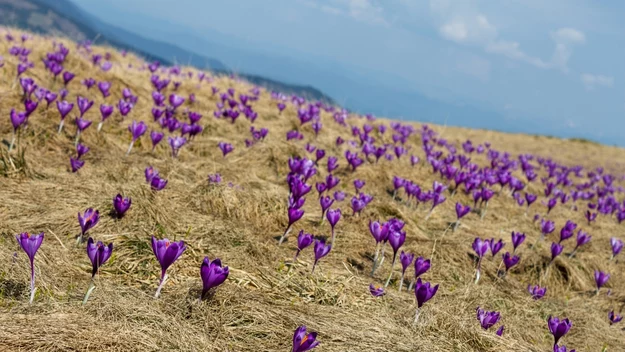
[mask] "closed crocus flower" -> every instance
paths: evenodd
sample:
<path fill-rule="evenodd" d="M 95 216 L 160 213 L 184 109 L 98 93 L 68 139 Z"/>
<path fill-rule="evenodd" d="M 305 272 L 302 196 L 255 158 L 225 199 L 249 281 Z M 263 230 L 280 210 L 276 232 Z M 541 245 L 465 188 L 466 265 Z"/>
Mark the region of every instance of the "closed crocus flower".
<path fill-rule="evenodd" d="M 158 171 L 151 166 L 146 167 L 144 174 L 145 173 L 146 182 L 148 183 L 152 182 L 151 181 L 154 177 L 159 175 Z"/>
<path fill-rule="evenodd" d="M 601 287 L 602 287 L 606 284 L 610 277 L 610 274 L 600 271 L 595 270 L 594 274 L 595 282 L 597 287 L 596 294 L 598 294 Z"/>
<path fill-rule="evenodd" d="M 403 251 L 401 251 L 400 256 L 400 263 L 402 267 L 402 271 L 399 288 L 399 291 L 401 291 L 403 287 L 403 283 L 406 270 L 412 263 L 412 262 L 414 258 L 414 254 L 406 253 Z"/>
<path fill-rule="evenodd" d="M 314 238 L 312 234 L 305 233 L 302 229 L 298 234 L 297 243 L 297 250 L 294 259 L 295 262 L 300 252 L 312 244 L 314 240 Z"/>
<path fill-rule="evenodd" d="M 78 144 L 76 147 L 77 157 L 78 160 L 90 150 L 90 148 L 82 144 Z"/>
<path fill-rule="evenodd" d="M 76 173 L 79 169 L 83 167 L 85 162 L 81 160 L 70 157 L 70 166 L 73 173 Z"/>
<path fill-rule="evenodd" d="M 553 242 L 551 246 L 551 262 L 553 262 L 557 256 L 558 256 L 562 253 L 563 249 L 563 247 L 561 244 L 554 242 Z"/>
<path fill-rule="evenodd" d="M 100 131 L 105 120 L 109 118 L 112 114 L 115 108 L 111 105 L 101 104 L 100 107 L 101 120 L 98 125 L 97 129 L 98 133 Z"/>
<path fill-rule="evenodd" d="M 513 254 L 514 254 L 519 246 L 523 243 L 526 237 L 526 236 L 524 233 L 512 232 L 511 237 L 512 242 L 513 246 Z"/>
<path fill-rule="evenodd" d="M 495 238 L 492 238 L 489 240 L 488 241 L 492 256 L 493 258 L 505 245 L 505 244 L 500 238 L 497 242 L 493 239 Z"/>
<path fill-rule="evenodd" d="M 35 277 L 34 262 L 34 258 L 38 250 L 41 245 L 44 238 L 44 233 L 42 232 L 36 235 L 32 235 L 26 232 L 16 235 L 16 239 L 20 246 L 27 255 L 29 259 L 30 263 L 31 275 L 31 280 L 30 285 L 31 291 L 29 303 L 32 304 L 35 294 Z"/>
<path fill-rule="evenodd" d="M 160 143 L 164 136 L 164 134 L 160 132 L 156 131 L 151 131 L 150 136 L 152 143 L 152 150 L 154 150 L 156 146 Z"/>
<path fill-rule="evenodd" d="M 463 206 L 461 203 L 457 202 L 455 208 L 456 212 L 458 221 L 463 217 L 470 212 L 471 209 L 470 206 Z"/>
<path fill-rule="evenodd" d="M 472 245 L 473 250 L 475 251 L 478 258 L 477 266 L 476 271 L 476 278 L 475 283 L 477 284 L 479 281 L 481 274 L 481 263 L 482 259 L 487 252 L 489 248 L 489 241 L 487 240 L 483 240 L 480 238 L 475 238 L 475 239 Z"/>
<path fill-rule="evenodd" d="M 568 333 L 572 325 L 571 321 L 567 318 L 560 320 L 559 318 L 550 316 L 548 319 L 548 327 L 550 331 L 554 337 L 554 348 L 558 344 L 559 340 Z"/>
<path fill-rule="evenodd" d="M 420 313 L 420 308 L 435 295 L 440 285 L 433 286 L 432 288 L 430 282 L 422 282 L 421 278 L 418 278 L 415 285 L 415 295 L 417 302 L 417 308 L 415 316 L 415 320 L 414 323 L 417 323 Z"/>
<path fill-rule="evenodd" d="M 317 336 L 317 332 L 313 332 L 307 333 L 306 326 L 300 326 L 295 330 L 293 338 L 293 345 L 292 352 L 304 352 L 309 351 L 316 347 L 320 343 L 316 340 Z"/>
<path fill-rule="evenodd" d="M 65 118 L 73 108 L 75 104 L 64 101 L 56 101 L 57 108 L 61 116 L 61 121 L 59 125 L 58 133 L 61 133 L 64 123 Z"/>
<path fill-rule="evenodd" d="M 205 257 L 202 263 L 200 270 L 203 286 L 200 301 L 205 298 L 206 294 L 216 287 L 222 284 L 227 278 L 229 274 L 229 269 L 227 266 L 223 267 L 222 266 L 221 260 L 217 258 L 212 261 L 210 261 L 208 257 Z"/>
<path fill-rule="evenodd" d="M 314 271 L 319 260 L 324 257 L 329 253 L 331 249 L 331 245 L 330 244 L 326 244 L 324 240 L 320 239 L 318 239 L 317 241 L 316 239 L 314 246 L 314 250 L 315 258 L 311 273 L 314 273 Z"/>
<path fill-rule="evenodd" d="M 77 105 L 80 113 L 80 117 L 83 117 L 86 112 L 91 108 L 95 101 L 91 101 L 81 96 L 77 96 Z"/>
<path fill-rule="evenodd" d="M 233 151 L 234 148 L 233 147 L 230 143 L 220 142 L 218 144 L 219 149 L 222 151 L 223 157 L 226 157 L 226 155 Z"/>
<path fill-rule="evenodd" d="M 532 286 L 528 285 L 527 289 L 530 294 L 534 300 L 537 300 L 542 298 L 546 294 L 547 288 L 545 287 L 542 288 L 537 285 L 536 286 Z"/>
<path fill-rule="evenodd" d="M 392 264 L 388 279 L 385 284 L 385 288 L 388 286 L 392 277 L 394 267 L 397 257 L 397 252 L 404 243 L 406 238 L 406 232 L 402 231 L 398 229 L 394 230 L 389 229 L 388 241 L 391 246 L 393 250 L 393 257 Z"/>
<path fill-rule="evenodd" d="M 369 285 L 369 290 L 372 296 L 376 297 L 380 297 L 384 295 L 385 293 L 383 288 L 381 287 L 377 287 L 372 284 Z"/>
<path fill-rule="evenodd" d="M 111 242 L 108 246 L 99 241 L 96 244 L 93 239 L 90 237 L 87 242 L 87 254 L 92 264 L 92 278 L 97 274 L 99 269 L 110 257 L 112 253 L 113 248 L 113 244 Z"/>
<path fill-rule="evenodd" d="M 132 136 L 132 140 L 131 141 L 128 149 L 125 155 L 129 155 L 130 151 L 131 151 L 133 146 L 137 139 L 139 139 L 147 130 L 147 125 L 142 121 L 137 122 L 136 120 L 133 120 L 131 124 L 128 126 L 128 130 L 129 130 Z"/>
<path fill-rule="evenodd" d="M 326 217 L 331 226 L 331 232 L 332 236 L 331 243 L 333 246 L 335 239 L 335 228 L 341 217 L 342 216 L 341 209 L 328 209 L 326 213 Z"/>
<path fill-rule="evenodd" d="M 513 266 L 517 265 L 520 259 L 520 257 L 515 255 L 512 255 L 508 252 L 507 252 L 503 254 L 503 261 L 506 268 L 506 272 L 510 270 Z"/>
<path fill-rule="evenodd" d="M 298 208 L 290 207 L 289 207 L 287 212 L 288 218 L 288 223 L 287 227 L 284 232 L 279 241 L 279 245 L 281 245 L 284 240 L 287 236 L 290 231 L 293 224 L 302 218 L 304 214 L 304 210 Z"/>
<path fill-rule="evenodd" d="M 121 194 L 117 194 L 115 198 L 113 200 L 113 205 L 116 213 L 119 218 L 123 217 L 128 209 L 130 208 L 131 204 L 131 198 L 123 198 Z"/>
<path fill-rule="evenodd" d="M 99 211 L 92 208 L 88 208 L 82 215 L 78 212 L 78 221 L 81 228 L 81 234 L 79 238 L 80 242 L 82 242 L 82 240 L 87 231 L 94 227 L 99 221 Z"/>
<path fill-rule="evenodd" d="M 501 336 L 503 335 L 505 328 L 506 327 L 502 325 L 496 332 L 496 335 Z"/>
<path fill-rule="evenodd" d="M 172 155 L 175 159 L 177 157 L 179 152 L 180 148 L 186 144 L 187 140 L 186 138 L 178 136 L 174 137 L 168 137 L 168 141 L 172 150 Z"/>
<path fill-rule="evenodd" d="M 576 245 L 574 249 L 569 255 L 569 257 L 573 257 L 578 249 L 580 247 L 586 244 L 591 240 L 592 236 L 585 232 L 580 229 L 577 234 L 576 241 Z"/>
<path fill-rule="evenodd" d="M 160 282 L 154 298 L 158 298 L 161 290 L 167 278 L 166 270 L 182 255 L 182 253 L 187 249 L 183 241 L 175 242 L 166 239 L 158 240 L 153 236 L 152 237 L 151 243 L 154 255 L 155 255 L 161 267 L 161 275 Z"/>
<path fill-rule="evenodd" d="M 612 254 L 610 260 L 611 260 L 618 255 L 621 251 L 623 247 L 623 241 L 614 237 L 613 236 L 610 240 L 611 248 L 612 250 Z"/>

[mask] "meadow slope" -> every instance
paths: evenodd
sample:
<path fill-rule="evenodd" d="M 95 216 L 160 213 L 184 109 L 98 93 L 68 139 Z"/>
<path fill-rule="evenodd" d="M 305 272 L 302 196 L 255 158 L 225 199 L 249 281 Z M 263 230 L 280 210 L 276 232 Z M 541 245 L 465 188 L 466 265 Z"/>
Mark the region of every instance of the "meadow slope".
<path fill-rule="evenodd" d="M 315 137 L 310 123 L 300 125 L 296 106 L 289 100 L 280 115 L 269 92 L 261 90 L 257 101 L 249 102 L 258 116 L 253 126 L 270 130 L 266 139 L 246 148 L 252 124 L 242 113 L 235 123 L 212 116 L 223 92 L 232 87 L 238 94 L 251 94 L 252 85 L 229 77 L 209 77 L 200 82 L 194 69 L 186 68 L 170 79 L 182 82 L 175 93 L 186 98 L 193 92 L 197 101 L 179 107 L 178 118 L 185 122 L 184 108 L 202 114 L 203 131 L 182 148 L 177 159 L 172 157 L 166 136 L 153 152 L 148 133 L 162 128 L 152 119 L 151 74 L 137 57 L 94 46 L 89 54 L 70 41 L 35 36 L 23 43 L 34 66 L 20 76 L 33 78 L 37 85 L 57 92 L 64 86 L 61 78 L 54 79 L 41 61 L 57 41 L 71 50 L 62 66 L 77 75 L 68 85 L 67 102 L 83 95 L 96 103 L 84 116 L 95 123 L 82 134 L 81 142 L 91 148 L 80 171 L 71 173 L 69 159 L 75 156 L 76 106 L 67 118 L 62 134 L 57 133 L 60 116 L 54 103 L 47 109 L 43 100 L 21 129 L 16 150 L 7 152 L 13 129 L 9 117 L 11 109 L 24 110 L 22 86 L 15 77 L 19 57 L 8 54 L 11 47 L 22 45 L 14 29 L 15 42 L 0 37 L 0 55 L 5 56 L 0 71 L 0 131 L 2 156 L 0 168 L 0 351 L 290 351 L 294 328 L 302 324 L 319 333 L 319 351 L 550 351 L 554 341 L 547 327 L 547 316 L 569 317 L 574 325 L 562 342 L 578 351 L 625 350 L 624 322 L 610 326 L 607 316 L 610 309 L 620 312 L 625 304 L 624 253 L 610 261 L 610 237 L 625 237 L 614 216 L 602 215 L 589 225 L 584 216 L 588 200 L 558 204 L 546 218 L 555 221 L 556 231 L 532 249 L 531 245 L 540 237 L 540 221 L 533 221 L 534 214 L 545 216 L 544 170 L 534 162 L 539 177 L 523 190 L 540 196 L 527 212 L 498 184 L 483 219 L 475 211 L 466 216 L 456 231 L 449 230 L 449 223 L 456 220 L 455 202 L 474 205 L 470 194 L 445 192 L 446 199 L 425 222 L 429 206 L 409 204 L 402 190 L 396 199 L 391 196 L 394 175 L 407 179 L 429 190 L 435 180 L 450 184 L 428 164 L 422 144 L 422 126 L 417 122 L 401 122 L 414 128 L 404 144 L 409 152 L 398 159 L 366 163 L 351 173 L 344 156 L 346 150 L 359 151 L 359 138 L 352 135 L 352 127 L 390 125 L 390 121 L 349 114 L 344 127 L 335 121 L 333 113 L 320 109 L 321 132 Z M 490 142 L 491 149 L 510 153 L 513 160 L 523 153 L 551 159 L 564 166 L 583 165 L 582 175 L 599 167 L 617 176 L 614 185 L 623 185 L 625 150 L 581 141 L 430 125 L 438 140 L 444 139 L 464 155 L 461 144 L 470 139 L 475 146 Z M 424 305 L 418 325 L 413 325 L 416 304 L 413 292 L 398 292 L 399 265 L 384 297 L 374 299 L 369 292 L 368 284 L 383 285 L 390 271 L 390 248 L 382 267 L 370 277 L 375 242 L 369 232 L 369 220 L 387 220 L 392 217 L 404 220 L 407 237 L 402 250 L 432 259 L 432 268 L 422 278 L 440 286 L 437 295 Z M 327 156 L 338 156 L 339 168 L 334 172 L 348 198 L 331 206 L 344 212 L 337 226 L 336 246 L 311 275 L 313 252 L 309 246 L 293 264 L 298 230 L 329 237 L 329 222 L 319 223 L 321 213 L 314 183 L 325 180 Z M 306 197 L 305 215 L 293 228 L 287 242 L 278 247 L 277 240 L 287 226 L 288 159 L 295 156 L 315 158 L 304 149 L 307 142 L 328 153 L 309 182 L 314 188 Z M 113 255 L 96 276 L 96 288 L 85 307 L 80 304 L 90 281 L 91 266 L 84 245 L 75 244 L 80 230 L 76 214 L 90 207 L 100 210 L 101 220 L 89 233 L 94 239 L 114 243 Z M 150 246 L 151 235 L 185 241 L 189 248 L 168 271 L 170 277 L 159 299 L 153 299 L 161 271 Z M 197 301 L 202 286 L 198 269 L 204 256 L 220 258 L 231 270 L 228 279 L 209 300 Z M 27 257 L 19 247 L 14 236 L 20 232 L 45 233 L 45 239 L 35 259 L 37 294 L 32 305 L 28 303 L 30 270 Z M 550 245 L 569 218 L 593 238 L 571 258 L 575 238 L 564 242 L 565 252 L 550 265 Z M 495 259 L 485 256 L 480 284 L 474 284 L 475 260 L 471 245 L 475 237 L 503 239 L 507 245 Z M 517 252 L 522 260 L 504 278 L 497 275 L 502 252 L 511 251 L 510 232 L 524 232 L 528 238 Z M 501 312 L 505 332 L 502 337 L 480 327 L 475 312 L 477 306 Z M 375 197 L 359 216 L 351 216 L 350 202 L 356 178 L 366 181 L 362 191 Z M 131 136 L 127 127 L 132 120 L 145 121 L 150 128 L 125 157 Z M 153 165 L 168 182 L 165 189 L 154 192 L 146 182 L 143 169 Z M 112 198 L 119 193 L 132 198 L 132 206 L 124 218 L 112 217 Z M 127 117 L 121 118 L 116 105 L 125 87 L 139 98 Z M 88 90 L 80 81 L 87 78 L 111 82 L 110 96 L 105 99 L 95 86 Z M 97 133 L 100 103 L 115 104 L 115 112 Z M 109 52 L 112 68 L 107 72 L 92 64 L 91 54 Z M 595 297 L 594 269 L 611 273 L 607 286 Z M 534 301 L 527 291 L 528 284 L 548 287 L 545 298 Z M 394 144 L 391 127 L 383 134 L 374 129 L 370 134 L 379 142 Z M 483 167 L 491 165 L 486 153 L 470 153 L 471 162 Z M 217 146 L 221 141 L 232 143 L 235 150 L 224 158 Z M 286 132 L 299 129 L 305 139 L 286 141 Z M 224 181 L 209 185 L 208 174 L 220 173 Z M 420 162 L 412 167 L 410 155 L 419 156 Z M 526 183 L 519 168 L 511 173 Z M 571 181 L 582 183 L 588 179 L 571 176 Z M 615 198 L 621 202 L 624 195 L 616 190 Z M 446 156 L 449 150 L 433 143 Z M 348 142 L 336 145 L 339 135 Z M 163 92 L 173 94 L 172 83 Z M 212 85 L 221 90 L 213 95 Z"/>

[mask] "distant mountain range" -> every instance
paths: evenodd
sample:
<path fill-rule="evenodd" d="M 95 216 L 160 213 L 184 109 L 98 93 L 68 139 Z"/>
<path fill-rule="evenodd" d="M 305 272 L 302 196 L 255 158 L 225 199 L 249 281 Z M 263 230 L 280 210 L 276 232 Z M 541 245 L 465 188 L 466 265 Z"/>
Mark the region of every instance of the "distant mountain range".
<path fill-rule="evenodd" d="M 15 27 L 42 34 L 67 37 L 75 41 L 91 40 L 96 44 L 104 44 L 112 46 L 118 49 L 131 51 L 135 53 L 149 61 L 157 60 L 166 65 L 180 64 L 193 66 L 202 69 L 207 69 L 217 73 L 229 74 L 234 73 L 228 66 L 218 60 L 200 55 L 171 44 L 146 38 L 131 32 L 106 23 L 84 11 L 68 0 L 0 0 L 0 25 Z M 334 103 L 333 99 L 314 87 L 290 84 L 256 75 L 243 74 L 237 73 L 238 76 L 251 82 L 269 89 Z"/>

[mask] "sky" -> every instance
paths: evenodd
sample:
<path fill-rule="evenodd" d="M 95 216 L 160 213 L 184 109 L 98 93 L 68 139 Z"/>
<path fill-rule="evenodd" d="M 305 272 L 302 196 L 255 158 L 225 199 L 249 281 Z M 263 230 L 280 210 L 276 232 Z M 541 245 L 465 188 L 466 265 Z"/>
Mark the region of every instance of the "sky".
<path fill-rule="evenodd" d="M 536 132 L 588 138 L 611 144 L 625 145 L 620 133 L 625 130 L 625 20 L 625 1 L 558 0 L 508 0 L 492 1 L 470 0 L 224 0 L 109 0 L 105 2 L 90 0 L 72 0 L 77 4 L 108 22 L 142 34 L 184 43 L 188 47 L 202 39 L 239 48 L 261 55 L 284 57 L 339 75 L 344 74 L 358 82 L 395 91 L 417 93 L 431 99 L 493 111 L 517 126 L 530 122 Z M 239 62 L 235 56 L 220 58 L 216 52 L 216 57 L 235 69 L 253 70 L 249 63 Z"/>

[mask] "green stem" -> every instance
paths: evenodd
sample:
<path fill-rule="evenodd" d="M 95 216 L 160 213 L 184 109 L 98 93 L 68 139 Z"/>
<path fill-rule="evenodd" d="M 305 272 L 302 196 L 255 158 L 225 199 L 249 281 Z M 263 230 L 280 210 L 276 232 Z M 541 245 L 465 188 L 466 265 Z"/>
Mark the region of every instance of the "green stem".
<path fill-rule="evenodd" d="M 89 287 L 83 299 L 82 303 L 84 306 L 87 302 L 91 293 L 92 293 L 96 286 L 95 285 L 93 278 L 91 279 Z"/>
<path fill-rule="evenodd" d="M 390 283 L 390 281 L 392 277 L 394 267 L 396 260 L 396 255 L 394 252 L 392 264 L 388 279 L 387 280 L 384 287 L 386 288 Z"/>

